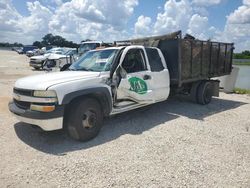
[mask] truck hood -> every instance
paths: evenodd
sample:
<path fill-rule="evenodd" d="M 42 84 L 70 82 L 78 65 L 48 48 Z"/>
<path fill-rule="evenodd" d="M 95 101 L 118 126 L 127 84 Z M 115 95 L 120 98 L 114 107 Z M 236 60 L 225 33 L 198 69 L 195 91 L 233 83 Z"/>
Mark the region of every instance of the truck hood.
<path fill-rule="evenodd" d="M 53 59 L 56 60 L 61 58 L 65 58 L 66 56 L 67 55 L 57 54 L 50 54 L 47 58 L 51 60 Z"/>
<path fill-rule="evenodd" d="M 30 59 L 33 60 L 44 60 L 50 55 L 48 54 L 43 54 L 45 55 L 40 55 L 31 57 Z"/>
<path fill-rule="evenodd" d="M 38 75 L 30 76 L 19 79 L 16 81 L 15 86 L 16 88 L 34 90 L 45 90 L 50 86 L 58 84 L 72 81 L 82 79 L 88 79 L 92 78 L 97 77 L 100 75 L 100 72 L 77 71 L 65 71 L 63 72 L 57 72 L 49 73 Z"/>

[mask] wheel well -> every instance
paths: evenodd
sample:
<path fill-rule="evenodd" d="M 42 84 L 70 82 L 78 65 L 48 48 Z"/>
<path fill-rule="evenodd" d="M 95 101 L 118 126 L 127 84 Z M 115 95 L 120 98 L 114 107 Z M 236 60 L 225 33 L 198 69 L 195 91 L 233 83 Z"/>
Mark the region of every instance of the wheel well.
<path fill-rule="evenodd" d="M 70 106 L 79 101 L 87 98 L 91 98 L 97 100 L 100 105 L 104 114 L 104 116 L 108 116 L 111 111 L 110 105 L 108 101 L 107 99 L 106 101 L 106 98 L 105 94 L 96 92 L 96 93 L 89 94 L 85 94 L 80 96 L 78 96 L 70 101 L 69 103 L 65 105 L 65 109 L 64 114 L 67 114 L 70 110 Z M 65 115 L 64 117 L 66 117 Z"/>

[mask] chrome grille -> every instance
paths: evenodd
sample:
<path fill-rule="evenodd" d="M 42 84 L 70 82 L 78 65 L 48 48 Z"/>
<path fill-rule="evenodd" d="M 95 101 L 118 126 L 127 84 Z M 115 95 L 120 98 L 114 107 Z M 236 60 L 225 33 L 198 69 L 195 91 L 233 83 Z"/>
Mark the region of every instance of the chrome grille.
<path fill-rule="evenodd" d="M 17 106 L 22 109 L 26 110 L 30 108 L 30 104 L 32 104 L 30 102 L 18 101 L 15 99 L 13 100 L 16 105 Z"/>
<path fill-rule="evenodd" d="M 31 96 L 33 95 L 33 90 L 29 90 L 21 89 L 14 88 L 13 91 L 15 93 L 20 95 Z"/>

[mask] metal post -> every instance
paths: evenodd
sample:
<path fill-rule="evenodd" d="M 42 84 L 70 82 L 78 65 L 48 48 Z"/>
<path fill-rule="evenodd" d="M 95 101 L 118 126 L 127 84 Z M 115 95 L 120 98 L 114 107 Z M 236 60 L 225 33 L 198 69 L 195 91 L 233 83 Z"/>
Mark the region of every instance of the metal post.
<path fill-rule="evenodd" d="M 191 42 L 190 46 L 191 44 L 191 53 L 190 66 L 190 72 L 191 78 L 193 78 L 193 74 L 191 73 L 193 73 L 192 68 L 193 70 L 193 42 L 191 39 L 190 43 Z"/>
<path fill-rule="evenodd" d="M 202 77 L 203 74 L 202 73 L 203 69 L 202 68 L 203 60 L 202 62 L 203 58 L 203 40 L 201 43 L 201 51 L 200 64 L 200 76 Z"/>

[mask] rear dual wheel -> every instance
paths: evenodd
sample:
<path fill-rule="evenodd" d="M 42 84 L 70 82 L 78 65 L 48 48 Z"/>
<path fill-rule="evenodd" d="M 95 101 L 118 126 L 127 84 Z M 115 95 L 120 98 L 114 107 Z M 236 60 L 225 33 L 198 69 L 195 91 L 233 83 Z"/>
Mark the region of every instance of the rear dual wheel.
<path fill-rule="evenodd" d="M 204 104 L 209 104 L 211 102 L 213 90 L 213 86 L 211 82 L 209 81 L 201 81 L 203 82 L 194 83 L 191 90 L 191 96 L 193 100 L 199 104 L 206 105 Z"/>
<path fill-rule="evenodd" d="M 203 105 L 208 104 L 211 102 L 212 96 L 212 83 L 208 81 L 204 81 L 206 82 L 202 82 L 199 86 L 197 92 L 197 101 L 198 103 Z"/>

